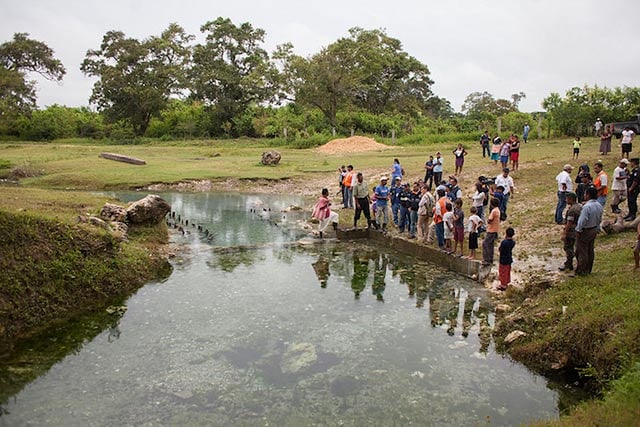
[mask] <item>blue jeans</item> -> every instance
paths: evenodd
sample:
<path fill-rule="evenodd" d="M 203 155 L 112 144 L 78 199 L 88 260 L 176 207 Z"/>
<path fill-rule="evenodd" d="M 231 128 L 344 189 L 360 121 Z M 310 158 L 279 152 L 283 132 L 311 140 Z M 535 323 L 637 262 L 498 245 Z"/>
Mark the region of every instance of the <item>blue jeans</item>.
<path fill-rule="evenodd" d="M 393 221 L 395 225 L 399 225 L 399 218 L 400 204 L 399 202 L 397 203 L 392 203 L 392 207 Z"/>
<path fill-rule="evenodd" d="M 410 213 L 410 224 L 409 233 L 411 237 L 415 237 L 416 235 L 418 218 L 418 214 L 417 210 L 411 210 Z"/>
<path fill-rule="evenodd" d="M 408 207 L 400 206 L 400 213 L 398 218 L 399 222 L 399 229 L 401 233 L 405 230 L 405 226 L 408 230 L 410 227 L 410 220 L 409 209 Z"/>
<path fill-rule="evenodd" d="M 442 222 L 435 224 L 435 229 L 438 246 L 443 249 L 445 243 L 444 238 L 444 222 L 440 221 Z"/>
<path fill-rule="evenodd" d="M 566 206 L 566 192 L 560 191 L 558 191 L 557 194 L 558 200 L 555 212 L 555 221 L 558 225 L 563 223 L 563 212 Z"/>
<path fill-rule="evenodd" d="M 344 188 L 343 199 L 343 206 L 346 208 L 352 208 L 354 207 L 353 202 L 353 187 L 346 187 Z"/>
<path fill-rule="evenodd" d="M 499 208 L 501 212 L 503 212 L 506 214 L 508 203 L 510 197 L 510 193 L 505 193 L 507 194 L 504 194 L 501 205 Z"/>
<path fill-rule="evenodd" d="M 607 196 L 606 195 L 604 196 L 598 196 L 597 201 L 597 202 L 601 204 L 602 207 L 604 207 L 606 203 Z"/>
<path fill-rule="evenodd" d="M 485 156 L 485 150 L 486 152 L 486 157 L 490 157 L 490 151 L 489 144 L 482 144 L 482 148 L 483 152 L 482 154 L 484 158 Z"/>

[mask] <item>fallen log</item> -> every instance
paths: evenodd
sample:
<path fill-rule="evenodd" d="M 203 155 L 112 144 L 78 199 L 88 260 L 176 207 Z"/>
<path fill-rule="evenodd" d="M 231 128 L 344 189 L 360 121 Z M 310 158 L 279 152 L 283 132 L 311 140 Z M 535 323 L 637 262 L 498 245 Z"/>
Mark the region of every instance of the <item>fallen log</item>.
<path fill-rule="evenodd" d="M 110 160 L 118 161 L 136 165 L 146 165 L 146 162 L 144 160 L 136 158 L 129 156 L 113 153 L 102 152 L 104 153 L 100 153 L 99 157 Z"/>
<path fill-rule="evenodd" d="M 640 221 L 640 216 L 638 216 L 632 221 L 624 221 L 623 216 L 618 214 L 615 221 L 603 221 L 601 225 L 602 230 L 607 234 L 619 233 L 625 231 L 631 230 L 633 231 L 637 230 L 638 224 Z"/>

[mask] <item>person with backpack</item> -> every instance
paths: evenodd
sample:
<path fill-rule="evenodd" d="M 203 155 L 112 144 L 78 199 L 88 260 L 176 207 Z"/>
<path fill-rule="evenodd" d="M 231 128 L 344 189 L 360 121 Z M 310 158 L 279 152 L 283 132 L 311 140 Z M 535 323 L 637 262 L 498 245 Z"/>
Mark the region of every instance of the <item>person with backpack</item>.
<path fill-rule="evenodd" d="M 428 184 L 423 184 L 421 191 L 421 197 L 418 206 L 418 225 L 417 230 L 419 239 L 426 243 L 428 242 L 429 229 L 430 223 L 429 219 L 431 218 L 435 202 L 434 196 L 428 191 Z"/>

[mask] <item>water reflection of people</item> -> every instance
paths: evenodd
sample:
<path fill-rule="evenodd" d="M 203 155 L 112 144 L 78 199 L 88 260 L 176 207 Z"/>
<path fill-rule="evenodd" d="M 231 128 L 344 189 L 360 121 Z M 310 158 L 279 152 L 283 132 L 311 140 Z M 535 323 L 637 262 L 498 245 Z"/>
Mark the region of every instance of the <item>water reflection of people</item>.
<path fill-rule="evenodd" d="M 353 276 L 351 282 L 351 287 L 354 293 L 355 299 L 359 299 L 361 292 L 365 289 L 366 285 L 366 281 L 368 276 L 368 268 L 369 258 L 361 258 L 355 251 L 353 254 L 353 270 L 354 268 Z"/>
<path fill-rule="evenodd" d="M 372 291 L 378 301 L 384 301 L 383 296 L 384 291 L 386 286 L 385 281 L 388 260 L 386 255 L 379 255 L 376 260 L 375 267 L 374 278 L 372 287 Z"/>
<path fill-rule="evenodd" d="M 311 264 L 315 272 L 316 276 L 320 283 L 322 288 L 326 288 L 330 274 L 329 267 L 329 262 L 325 257 L 321 255 L 318 260 L 314 263 Z"/>

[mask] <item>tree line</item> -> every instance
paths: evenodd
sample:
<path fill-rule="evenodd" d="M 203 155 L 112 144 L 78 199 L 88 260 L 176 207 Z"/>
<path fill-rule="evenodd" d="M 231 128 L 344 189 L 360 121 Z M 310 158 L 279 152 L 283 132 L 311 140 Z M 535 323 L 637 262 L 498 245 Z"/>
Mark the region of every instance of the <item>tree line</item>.
<path fill-rule="evenodd" d="M 25 33 L 16 33 L 13 39 L 0 45 L 0 136 L 40 140 L 75 137 L 132 140 L 142 137 L 164 138 L 272 137 L 287 140 L 313 139 L 319 135 L 359 133 L 387 136 L 393 134 L 410 142 L 419 140 L 420 136 L 457 134 L 470 139 L 483 130 L 520 133 L 525 122 L 532 124 L 533 137 L 587 132 L 597 116 L 606 120 L 622 120 L 640 111 L 640 88 L 571 88 L 564 97 L 552 92 L 542 103 L 547 112 L 532 114 L 519 112 L 518 104 L 526 95 L 522 92 L 511 95 L 510 99 L 496 99 L 489 92 L 474 92 L 465 99 L 461 113 L 454 113 L 449 101 L 433 94 L 429 67 L 405 52 L 400 41 L 380 30 L 350 29 L 347 34 L 309 57 L 296 56 L 292 43 L 284 43 L 270 53 L 264 49 L 265 31 L 248 23 L 234 24 L 230 19 L 220 17 L 201 26 L 203 41 L 199 43 L 178 24 L 170 24 L 160 35 L 138 40 L 118 31 L 107 31 L 99 48 L 88 50 L 81 65 L 83 73 L 96 79 L 89 101 L 96 109 L 67 107 L 56 105 L 36 109 L 36 87 L 28 77 L 34 73 L 55 81 L 63 80 L 66 70 L 45 42 L 33 40 Z"/>

